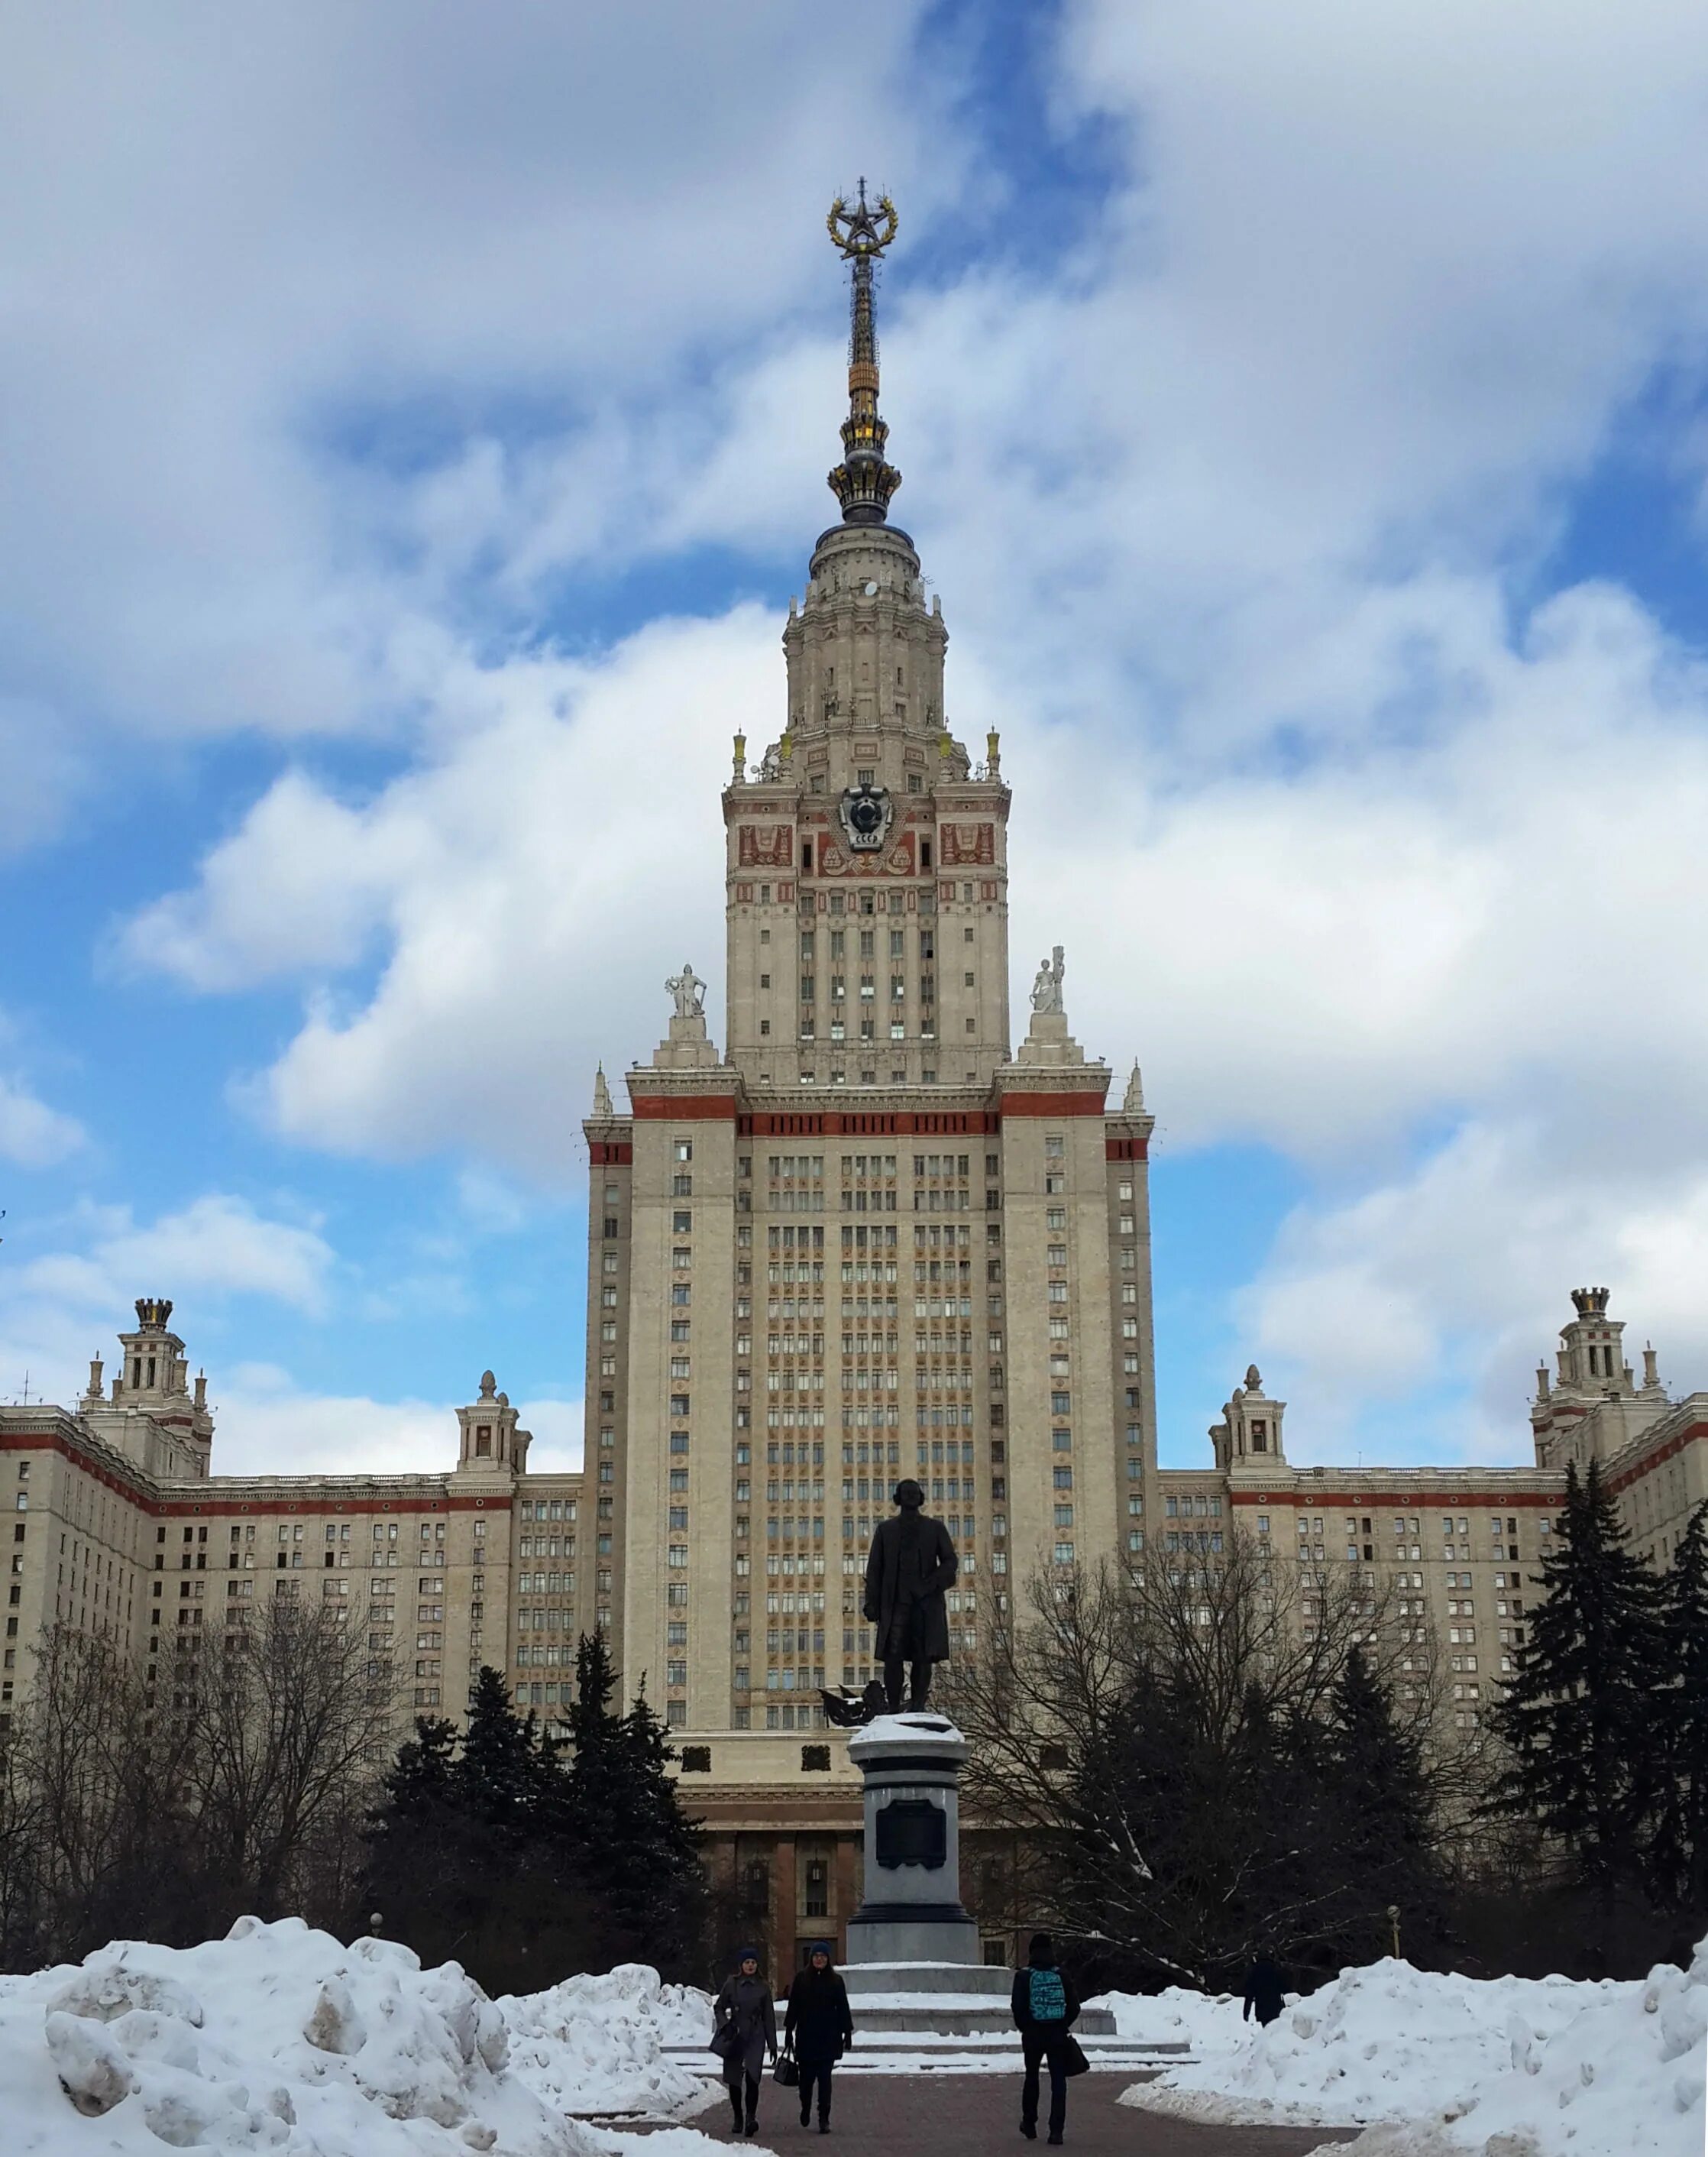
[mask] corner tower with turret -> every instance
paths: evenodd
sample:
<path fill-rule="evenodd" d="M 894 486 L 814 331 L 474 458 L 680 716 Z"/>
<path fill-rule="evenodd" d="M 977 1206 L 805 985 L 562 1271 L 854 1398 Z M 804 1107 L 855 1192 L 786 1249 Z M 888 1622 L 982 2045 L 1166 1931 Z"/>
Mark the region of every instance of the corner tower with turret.
<path fill-rule="evenodd" d="M 141 1297 L 136 1300 L 136 1328 L 119 1335 L 121 1354 L 109 1390 L 105 1382 L 103 1359 L 91 1358 L 89 1385 L 79 1408 L 89 1428 L 147 1474 L 164 1480 L 197 1480 L 208 1475 L 214 1423 L 206 1402 L 206 1377 L 200 1373 L 191 1382 L 184 1341 L 169 1328 L 173 1303 L 162 1297 Z"/>

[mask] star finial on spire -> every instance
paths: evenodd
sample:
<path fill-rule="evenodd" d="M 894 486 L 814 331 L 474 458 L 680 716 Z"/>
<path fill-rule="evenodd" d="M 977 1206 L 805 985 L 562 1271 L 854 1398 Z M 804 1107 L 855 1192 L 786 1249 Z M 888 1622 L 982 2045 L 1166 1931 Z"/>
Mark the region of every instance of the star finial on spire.
<path fill-rule="evenodd" d="M 893 243 L 898 228 L 898 213 L 887 194 L 881 195 L 875 208 L 867 203 L 863 175 L 856 203 L 838 196 L 826 220 L 833 243 L 851 264 L 851 277 L 849 368 L 849 416 L 841 428 L 846 461 L 829 474 L 827 482 L 841 504 L 845 523 L 867 524 L 885 523 L 888 502 L 901 482 L 901 474 L 886 462 L 884 452 L 888 430 L 877 409 L 879 375 L 873 303 L 872 263 Z"/>

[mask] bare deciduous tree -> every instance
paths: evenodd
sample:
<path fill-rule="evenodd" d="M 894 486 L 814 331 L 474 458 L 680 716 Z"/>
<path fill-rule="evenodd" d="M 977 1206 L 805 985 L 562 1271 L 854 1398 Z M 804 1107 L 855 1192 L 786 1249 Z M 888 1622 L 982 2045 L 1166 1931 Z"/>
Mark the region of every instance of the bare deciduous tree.
<path fill-rule="evenodd" d="M 379 1784 L 392 1736 L 393 1671 L 332 1614 L 282 1599 L 219 1630 L 190 1629 L 154 1647 L 154 1680 L 116 1644 L 61 1624 L 43 1633 L 30 1681 L 0 1758 L 0 1956 L 9 1968 L 77 1954 L 113 1936 L 145 1936 L 178 1943 L 220 1932 L 247 1911 L 270 1918 L 290 1911 L 340 1922 L 361 1864 L 364 1812 Z"/>
<path fill-rule="evenodd" d="M 1387 1688 L 1402 1726 L 1419 1738 L 1430 1730 L 1437 1706 L 1432 1650 L 1413 1626 L 1392 1624 L 1389 1597 L 1352 1571 L 1299 1570 L 1273 1557 L 1260 1539 L 1234 1531 L 1223 1553 L 1152 1562 L 1143 1570 L 1049 1571 L 1027 1583 L 1021 1614 L 984 1610 L 980 1659 L 951 1670 L 944 1702 L 973 1743 L 963 1799 L 970 1818 L 1009 1831 L 1006 1874 L 1016 1907 L 998 1918 L 1041 1919 L 1078 1941 L 1098 1943 L 1134 1974 L 1200 1985 L 1227 1983 L 1262 1939 L 1295 1948 L 1345 1933 L 1359 1892 L 1333 1856 L 1339 1825 L 1325 1758 L 1335 1691 L 1355 1643 Z"/>

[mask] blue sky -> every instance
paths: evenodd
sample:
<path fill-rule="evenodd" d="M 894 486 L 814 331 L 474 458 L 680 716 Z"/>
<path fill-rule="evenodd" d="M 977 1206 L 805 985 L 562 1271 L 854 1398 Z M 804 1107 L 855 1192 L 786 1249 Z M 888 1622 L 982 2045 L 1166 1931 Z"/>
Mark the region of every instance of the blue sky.
<path fill-rule="evenodd" d="M 1295 1459 L 1522 1459 L 1529 1377 L 1580 1280 L 1603 1281 L 1677 1389 L 1708 1386 L 1708 1140 L 1701 1109 L 1708 764 L 1704 469 L 1708 455 L 1708 27 L 1690 6 L 1347 11 L 1324 4 L 872 5 L 856 54 L 800 8 L 426 10 L 376 3 L 245 18 L 187 3 L 117 21 L 71 7 L 11 23 L 0 82 L 0 444 L 8 514 L 0 533 L 0 1398 L 70 1395 L 141 1292 L 172 1294 L 234 1468 L 442 1461 L 455 1405 L 489 1363 L 557 1459 L 577 1442 L 585 1111 L 593 1077 L 649 1053 L 685 952 L 721 984 L 718 791 L 735 728 L 769 739 L 781 718 L 780 619 L 831 503 L 846 301 L 823 211 L 863 171 L 894 191 L 903 219 L 879 300 L 898 498 L 951 625 L 951 725 L 969 742 L 999 724 L 1014 785 L 1015 970 L 1062 941 L 1075 1032 L 1120 1070 L 1138 1056 L 1159 1123 L 1153 1181 L 1163 1457 L 1186 1464 L 1248 1361 L 1287 1398 Z"/>

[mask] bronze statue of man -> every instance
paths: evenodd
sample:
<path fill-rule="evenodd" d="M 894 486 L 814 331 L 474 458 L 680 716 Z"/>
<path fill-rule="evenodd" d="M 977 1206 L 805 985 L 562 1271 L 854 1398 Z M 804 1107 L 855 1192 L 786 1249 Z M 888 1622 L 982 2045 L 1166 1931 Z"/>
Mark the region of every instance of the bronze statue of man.
<path fill-rule="evenodd" d="M 898 1514 L 879 1524 L 873 1535 L 866 1574 L 863 1615 L 876 1629 L 874 1655 L 882 1666 L 888 1712 L 902 1711 L 905 1665 L 908 1673 L 908 1707 L 917 1712 L 927 1705 L 934 1664 L 949 1660 L 949 1636 L 945 1593 L 958 1575 L 958 1561 L 954 1543 L 942 1521 L 923 1514 L 924 1492 L 912 1479 L 899 1482 L 893 1494 Z"/>

